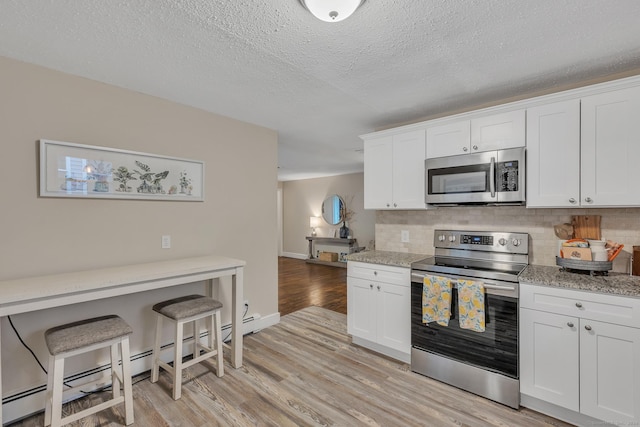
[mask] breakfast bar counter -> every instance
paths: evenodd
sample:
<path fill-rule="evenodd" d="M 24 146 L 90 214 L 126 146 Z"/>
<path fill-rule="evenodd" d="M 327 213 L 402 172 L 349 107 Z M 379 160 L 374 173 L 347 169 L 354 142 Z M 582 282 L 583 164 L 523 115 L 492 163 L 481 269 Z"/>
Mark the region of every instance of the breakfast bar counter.
<path fill-rule="evenodd" d="M 236 368 L 242 367 L 242 324 L 243 302 L 243 276 L 245 261 L 226 257 L 210 255 L 198 257 L 123 266 L 43 276 L 0 281 L 0 317 L 73 304 L 198 282 L 205 282 L 205 294 L 211 297 L 221 282 L 219 278 L 227 276 L 231 277 L 232 294 L 231 349 L 231 364 Z M 0 396 L 2 396 L 2 372 L 0 368 Z M 0 408 L 0 423 L 2 419 L 2 413 Z"/>

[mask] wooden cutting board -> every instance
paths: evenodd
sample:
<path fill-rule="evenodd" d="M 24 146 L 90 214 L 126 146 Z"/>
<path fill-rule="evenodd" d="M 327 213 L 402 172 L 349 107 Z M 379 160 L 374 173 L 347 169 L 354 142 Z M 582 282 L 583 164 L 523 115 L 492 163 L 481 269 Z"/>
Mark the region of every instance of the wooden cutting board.
<path fill-rule="evenodd" d="M 590 239 L 601 240 L 601 215 L 576 215 L 572 217 L 572 224 L 574 228 L 574 238 Z"/>

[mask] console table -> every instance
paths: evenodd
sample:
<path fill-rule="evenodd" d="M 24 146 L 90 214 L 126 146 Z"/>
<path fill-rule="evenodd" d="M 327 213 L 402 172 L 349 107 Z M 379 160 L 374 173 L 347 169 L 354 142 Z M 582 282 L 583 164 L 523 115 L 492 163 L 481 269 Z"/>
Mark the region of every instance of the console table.
<path fill-rule="evenodd" d="M 202 281 L 206 282 L 205 291 L 208 296 L 212 296 L 215 288 L 220 285 L 219 277 L 230 276 L 232 288 L 231 357 L 232 366 L 238 368 L 242 366 L 243 280 L 245 261 L 217 256 L 199 257 L 141 264 L 12 280 L 0 281 L 0 317 L 67 305 Z M 2 395 L 2 371 L 0 367 L 0 398 Z M 2 424 L 2 410 L 0 405 L 0 424 Z"/>
<path fill-rule="evenodd" d="M 313 243 L 316 242 L 319 244 L 328 245 L 343 245 L 347 247 L 347 252 L 349 253 L 353 252 L 353 248 L 357 245 L 357 239 L 351 238 L 334 238 L 310 236 L 305 237 L 309 242 L 309 258 L 305 261 L 308 263 L 320 264 L 343 267 L 346 268 L 346 262 L 342 261 L 333 262 L 327 261 L 322 261 L 316 258 L 313 253 Z"/>

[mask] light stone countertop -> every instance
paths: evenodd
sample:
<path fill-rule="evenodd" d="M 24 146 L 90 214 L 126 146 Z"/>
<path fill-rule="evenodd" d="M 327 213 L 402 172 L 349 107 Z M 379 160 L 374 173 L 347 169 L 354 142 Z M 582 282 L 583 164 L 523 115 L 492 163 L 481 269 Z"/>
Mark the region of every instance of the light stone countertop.
<path fill-rule="evenodd" d="M 560 267 L 556 266 L 529 265 L 519 276 L 520 283 L 570 289 L 587 291 L 606 294 L 640 298 L 640 276 L 631 276 L 627 274 L 617 273 L 610 272 L 608 276 L 592 276 L 588 274 L 573 273 L 560 270 Z"/>
<path fill-rule="evenodd" d="M 407 253 L 388 251 L 380 251 L 374 250 L 372 251 L 365 251 L 351 254 L 347 256 L 347 261 L 353 261 L 392 266 L 405 267 L 410 268 L 412 263 L 430 256 L 425 254 Z"/>
<path fill-rule="evenodd" d="M 610 272 L 608 276 L 592 276 L 588 274 L 583 274 L 561 271 L 559 266 L 530 265 L 519 275 L 519 282 L 528 284 L 586 291 L 614 295 L 640 298 L 640 276 L 631 276 L 627 274 Z M 389 251 L 374 251 L 354 253 L 347 256 L 347 261 L 353 261 L 410 268 L 412 263 L 431 256 L 427 254 L 406 253 Z"/>

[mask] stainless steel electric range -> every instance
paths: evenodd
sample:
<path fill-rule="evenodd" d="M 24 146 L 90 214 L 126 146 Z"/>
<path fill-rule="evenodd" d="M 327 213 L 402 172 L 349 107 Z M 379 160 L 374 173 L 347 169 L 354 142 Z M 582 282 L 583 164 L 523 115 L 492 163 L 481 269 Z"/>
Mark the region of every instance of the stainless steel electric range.
<path fill-rule="evenodd" d="M 434 236 L 435 255 L 412 264 L 411 269 L 412 284 L 411 297 L 411 369 L 416 372 L 515 408 L 519 408 L 518 333 L 518 276 L 529 263 L 529 235 L 524 233 L 436 230 Z M 425 275 L 434 275 L 449 278 L 453 284 L 450 322 L 448 326 L 440 326 L 434 322 L 425 324 L 422 320 L 422 294 Z M 482 281 L 485 289 L 485 332 L 477 332 L 459 327 L 458 321 L 456 281 L 460 279 Z"/>

